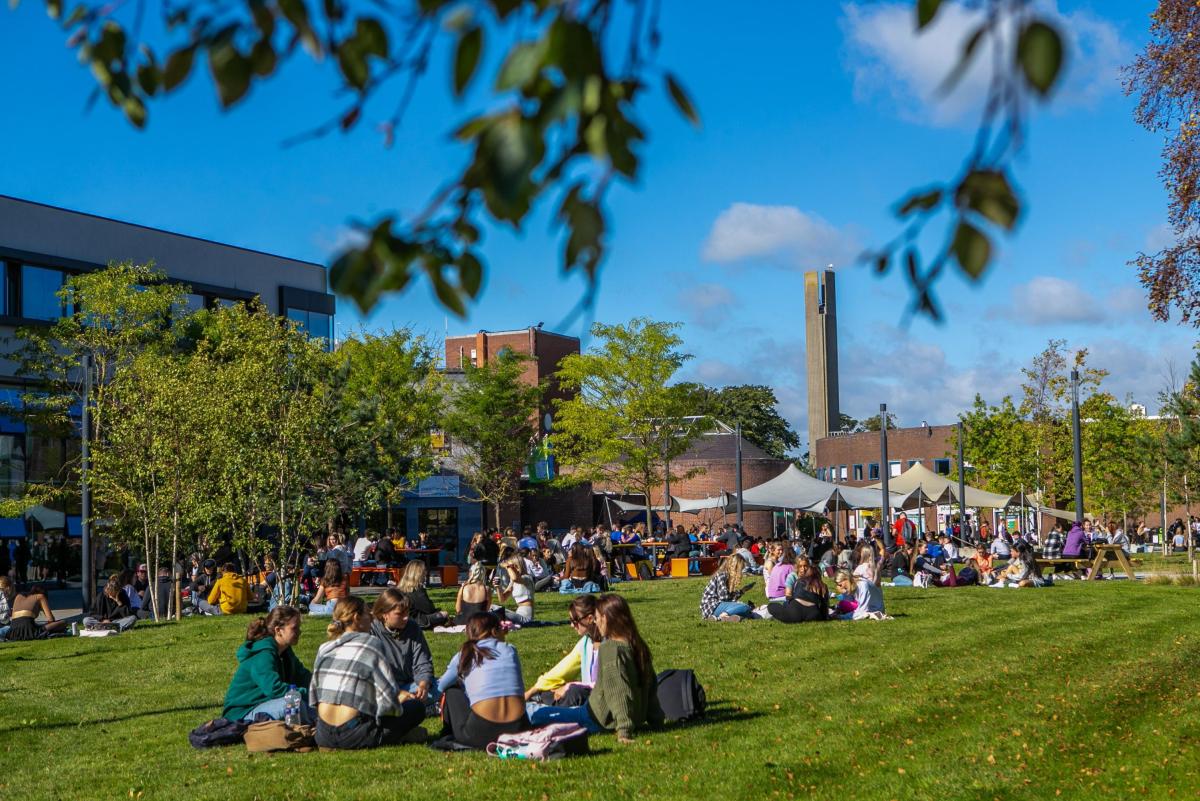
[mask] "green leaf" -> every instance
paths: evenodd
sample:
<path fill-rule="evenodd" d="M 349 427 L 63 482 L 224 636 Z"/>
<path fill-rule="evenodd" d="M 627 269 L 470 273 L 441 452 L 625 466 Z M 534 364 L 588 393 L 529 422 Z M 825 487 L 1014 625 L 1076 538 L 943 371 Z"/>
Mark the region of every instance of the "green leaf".
<path fill-rule="evenodd" d="M 678 80 L 668 72 L 665 76 L 665 81 L 668 92 L 673 102 L 681 114 L 695 126 L 699 127 L 700 119 L 692 101 Z"/>
<path fill-rule="evenodd" d="M 136 96 L 129 96 L 122 102 L 122 110 L 129 121 L 136 127 L 140 129 L 144 127 L 146 119 L 146 109 L 142 100 Z"/>
<path fill-rule="evenodd" d="M 210 48 L 208 53 L 210 70 L 217 86 L 219 99 L 223 107 L 228 108 L 240 100 L 249 89 L 252 72 L 249 60 L 242 56 L 229 41 Z"/>
<path fill-rule="evenodd" d="M 531 42 L 524 42 L 513 47 L 501 68 L 496 81 L 496 89 L 502 91 L 527 85 L 539 74 L 545 57 L 546 42 L 542 39 Z"/>
<path fill-rule="evenodd" d="M 437 298 L 442 305 L 460 317 L 465 317 L 466 309 L 459 292 L 438 272 L 432 272 L 431 278 Z"/>
<path fill-rule="evenodd" d="M 366 55 L 373 55 L 379 58 L 387 58 L 389 46 L 386 31 L 381 23 L 376 19 L 368 17 L 362 17 L 357 20 L 354 39 L 357 41 L 359 49 Z"/>
<path fill-rule="evenodd" d="M 251 50 L 249 57 L 254 73 L 262 77 L 268 76 L 275 70 L 277 63 L 277 55 L 269 39 L 264 38 L 256 42 Z"/>
<path fill-rule="evenodd" d="M 917 0 L 916 8 L 917 16 L 917 29 L 919 30 L 924 28 L 933 21 L 941 5 L 942 0 Z"/>
<path fill-rule="evenodd" d="M 161 77 L 158 69 L 152 65 L 148 64 L 143 64 L 137 68 L 136 78 L 141 89 L 146 95 L 151 96 L 157 93 L 160 86 L 160 81 Z"/>
<path fill-rule="evenodd" d="M 1012 230 L 1019 216 L 1020 204 L 1004 172 L 993 170 L 974 170 L 965 177 L 957 190 L 956 199 L 960 207 L 968 208 L 980 214 L 994 224 L 1008 230 Z"/>
<path fill-rule="evenodd" d="M 171 91 L 182 83 L 191 71 L 194 59 L 194 47 L 189 46 L 173 52 L 168 58 L 163 71 L 162 80 L 164 91 Z"/>
<path fill-rule="evenodd" d="M 454 78 L 454 91 L 457 96 L 461 96 L 472 78 L 479 63 L 483 44 L 483 33 L 481 28 L 473 27 L 465 32 L 460 38 L 458 42 L 455 55 Z"/>
<path fill-rule="evenodd" d="M 364 88 L 369 77 L 369 71 L 364 54 L 355 46 L 353 40 L 347 40 L 340 45 L 337 50 L 337 56 L 340 69 L 346 80 L 350 85 L 360 90 Z"/>
<path fill-rule="evenodd" d="M 1047 95 L 1060 75 L 1064 55 L 1061 37 L 1055 29 L 1041 20 L 1036 20 L 1025 26 L 1017 41 L 1017 59 L 1021 66 L 1028 84 L 1043 96 Z"/>
<path fill-rule="evenodd" d="M 62 11 L 62 0 L 46 0 L 46 9 L 49 17 L 56 20 L 60 18 Z M 12 2 L 10 7 L 14 8 L 17 6 L 17 2 Z"/>
<path fill-rule="evenodd" d="M 902 202 L 896 212 L 899 217 L 905 217 L 917 210 L 927 211 L 938 205 L 942 198 L 942 189 L 934 189 L 925 192 L 912 194 Z"/>
<path fill-rule="evenodd" d="M 985 270 L 991 258 L 991 245 L 989 239 L 982 232 L 965 220 L 960 220 L 955 233 L 951 248 L 956 260 L 964 272 L 973 280 L 977 280 Z"/>
<path fill-rule="evenodd" d="M 459 283 L 462 289 L 468 296 L 473 298 L 477 297 L 482 284 L 483 274 L 483 266 L 479 259 L 473 254 L 469 252 L 464 252 L 458 257 Z"/>

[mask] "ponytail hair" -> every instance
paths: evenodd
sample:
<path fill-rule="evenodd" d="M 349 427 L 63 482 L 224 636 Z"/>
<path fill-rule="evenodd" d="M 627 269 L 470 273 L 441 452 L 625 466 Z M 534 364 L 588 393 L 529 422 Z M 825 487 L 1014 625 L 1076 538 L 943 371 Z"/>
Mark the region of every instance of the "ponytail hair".
<path fill-rule="evenodd" d="M 299 610 L 289 605 L 279 605 L 264 617 L 257 618 L 250 623 L 247 630 L 246 638 L 247 642 L 254 642 L 273 635 L 280 628 L 293 620 L 301 618 Z"/>
<path fill-rule="evenodd" d="M 466 625 L 466 640 L 459 652 L 458 674 L 460 678 L 465 678 L 475 666 L 480 665 L 484 660 L 495 658 L 495 652 L 490 649 L 480 647 L 478 643 L 481 639 L 495 638 L 501 629 L 501 621 L 497 616 L 489 612 L 479 612 L 471 615 Z"/>
<path fill-rule="evenodd" d="M 363 612 L 365 608 L 365 603 L 362 598 L 355 596 L 346 596 L 338 601 L 332 613 L 332 621 L 327 627 L 327 634 L 329 639 L 335 639 L 345 633 Z"/>

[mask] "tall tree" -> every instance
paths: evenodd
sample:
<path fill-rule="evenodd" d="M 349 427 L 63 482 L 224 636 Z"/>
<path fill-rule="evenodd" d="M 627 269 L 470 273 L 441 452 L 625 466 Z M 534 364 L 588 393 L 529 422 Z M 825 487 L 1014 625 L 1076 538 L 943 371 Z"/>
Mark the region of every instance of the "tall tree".
<path fill-rule="evenodd" d="M 1160 0 L 1151 17 L 1150 41 L 1125 73 L 1126 93 L 1139 95 L 1134 120 L 1163 139 L 1161 178 L 1168 195 L 1168 219 L 1175 241 L 1156 253 L 1141 253 L 1131 262 L 1148 292 L 1150 309 L 1158 320 L 1168 320 L 1173 307 L 1184 324 L 1200 325 L 1200 140 L 1197 113 L 1200 108 L 1200 54 L 1196 44 L 1200 39 L 1200 7 L 1190 0 Z"/>
<path fill-rule="evenodd" d="M 500 529 L 503 505 L 518 500 L 521 490 L 521 474 L 539 434 L 538 413 L 545 386 L 531 385 L 522 378 L 528 358 L 506 349 L 481 367 L 464 361 L 464 382 L 449 389 L 449 408 L 444 417 L 444 425 L 451 438 L 452 463 L 478 498 L 492 506 L 494 527 Z"/>
<path fill-rule="evenodd" d="M 432 473 L 434 456 L 430 433 L 439 425 L 444 392 L 432 343 L 406 329 L 397 329 L 385 334 L 359 333 L 342 342 L 335 357 L 340 364 L 331 381 L 336 407 L 334 419 L 338 468 L 347 482 L 354 482 L 365 490 L 362 502 L 372 507 L 385 506 L 387 528 L 392 527 L 392 508 L 406 490 Z"/>
<path fill-rule="evenodd" d="M 741 423 L 743 436 L 775 458 L 786 459 L 788 451 L 799 447 L 799 438 L 788 421 L 777 412 L 778 401 L 772 388 L 764 385 L 740 385 L 712 388 L 701 385 L 689 385 L 695 394 L 697 404 L 695 413 L 705 415 L 731 426 L 737 423 Z"/>
<path fill-rule="evenodd" d="M 1190 497 L 1192 489 L 1188 482 L 1188 474 L 1195 475 L 1195 466 L 1200 456 L 1200 355 L 1192 363 L 1188 376 L 1182 387 L 1172 396 L 1168 411 L 1175 419 L 1174 430 L 1169 430 L 1165 437 L 1166 453 L 1171 470 L 1183 477 L 1184 499 L 1190 511 Z M 1193 555 L 1190 532 L 1187 537 L 1189 558 Z"/>
<path fill-rule="evenodd" d="M 964 425 L 963 456 L 973 469 L 969 482 L 983 489 L 1000 493 L 1012 493 L 1023 487 L 1031 491 L 1035 488 L 1035 455 L 1031 446 L 1031 424 L 1020 415 L 1010 396 L 1005 396 L 998 406 L 989 406 L 978 393 L 971 410 L 958 416 Z M 951 439 L 951 455 L 957 452 L 957 431 Z M 951 460 L 956 466 L 951 478 L 958 480 L 957 458 Z"/>
<path fill-rule="evenodd" d="M 670 385 L 671 378 L 690 357 L 679 350 L 678 324 L 637 318 L 624 325 L 594 324 L 592 334 L 598 344 L 586 353 L 569 355 L 561 361 L 558 376 L 561 386 L 575 395 L 558 403 L 554 441 L 556 453 L 567 469 L 563 481 L 593 481 L 645 495 L 648 527 L 652 492 L 662 487 L 669 476 L 672 482 L 696 475 L 698 470 L 680 471 L 670 468 L 672 461 L 684 453 L 709 424 L 707 418 L 695 416 L 698 406 L 692 385 Z"/>

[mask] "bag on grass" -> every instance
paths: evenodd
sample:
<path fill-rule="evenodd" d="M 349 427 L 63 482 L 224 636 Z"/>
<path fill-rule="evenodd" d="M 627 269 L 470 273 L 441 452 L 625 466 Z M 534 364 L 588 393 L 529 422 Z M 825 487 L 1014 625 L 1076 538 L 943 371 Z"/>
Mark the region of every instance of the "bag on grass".
<path fill-rule="evenodd" d="M 190 744 L 197 749 L 232 745 L 243 742 L 244 733 L 249 724 L 244 721 L 233 721 L 221 717 L 202 724 L 191 731 L 188 736 Z"/>
<path fill-rule="evenodd" d="M 504 759 L 514 758 L 544 761 L 562 758 L 568 756 L 585 754 L 589 752 L 588 732 L 584 727 L 576 723 L 554 723 L 524 732 L 505 734 L 500 735 L 496 741 L 488 745 L 486 753 Z"/>
<path fill-rule="evenodd" d="M 957 573 L 957 585 L 960 586 L 978 584 L 979 576 L 975 569 L 970 567 L 964 567 Z"/>
<path fill-rule="evenodd" d="M 251 724 L 245 730 L 244 739 L 248 752 L 294 751 L 305 752 L 315 749 L 315 727 L 305 724 L 290 726 L 283 721 L 270 720 Z"/>
<path fill-rule="evenodd" d="M 664 714 L 665 720 L 669 722 L 684 721 L 704 716 L 706 708 L 706 696 L 705 691 L 696 678 L 694 671 L 687 669 L 669 669 L 659 673 L 657 677 L 657 697 Z"/>

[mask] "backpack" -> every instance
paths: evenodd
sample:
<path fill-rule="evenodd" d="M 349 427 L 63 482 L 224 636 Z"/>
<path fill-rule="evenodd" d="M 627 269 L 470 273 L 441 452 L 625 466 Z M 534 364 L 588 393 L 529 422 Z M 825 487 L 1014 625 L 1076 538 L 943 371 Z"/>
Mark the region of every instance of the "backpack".
<path fill-rule="evenodd" d="M 974 568 L 968 567 L 963 567 L 957 574 L 956 582 L 957 586 L 970 585 L 978 583 L 979 577 L 978 573 Z"/>
<path fill-rule="evenodd" d="M 706 693 L 691 669 L 669 669 L 657 674 L 657 697 L 664 714 L 665 720 L 669 722 L 684 721 L 704 716 L 706 707 Z"/>
<path fill-rule="evenodd" d="M 544 761 L 589 753 L 588 733 L 584 727 L 576 723 L 554 723 L 524 732 L 505 734 L 500 735 L 497 740 L 487 746 L 487 753 L 502 759 L 524 759 Z"/>
<path fill-rule="evenodd" d="M 290 726 L 283 721 L 268 720 L 251 724 L 245 729 L 244 740 L 248 752 L 294 751 L 303 752 L 315 749 L 315 727 L 305 724 Z"/>
<path fill-rule="evenodd" d="M 244 734 L 249 724 L 245 721 L 231 721 L 222 717 L 204 723 L 192 730 L 188 736 L 190 744 L 195 748 L 200 749 L 237 744 L 243 741 Z"/>

